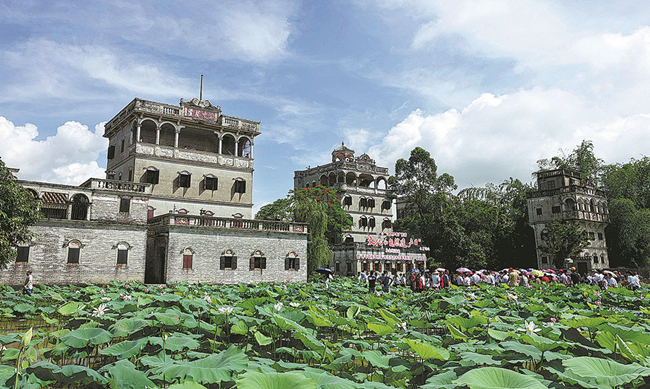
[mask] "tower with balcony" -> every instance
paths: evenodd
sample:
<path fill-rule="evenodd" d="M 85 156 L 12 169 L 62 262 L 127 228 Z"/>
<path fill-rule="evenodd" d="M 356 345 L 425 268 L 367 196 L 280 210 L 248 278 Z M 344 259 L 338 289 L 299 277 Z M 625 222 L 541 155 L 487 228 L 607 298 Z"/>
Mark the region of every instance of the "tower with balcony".
<path fill-rule="evenodd" d="M 537 191 L 531 194 L 528 200 L 529 223 L 533 227 L 535 235 L 538 268 L 547 268 L 552 266 L 552 261 L 538 248 L 543 245 L 547 225 L 556 220 L 576 222 L 588 235 L 590 244 L 582 252 L 580 256 L 574 263 L 580 273 L 584 273 L 593 269 L 609 268 L 605 235 L 605 229 L 609 220 L 607 201 L 603 193 L 595 188 L 590 182 L 582 179 L 580 172 L 564 169 L 558 169 L 536 173 L 537 183 Z"/>
<path fill-rule="evenodd" d="M 188 101 L 181 99 L 178 106 L 135 98 L 105 125 L 104 137 L 109 139 L 107 170 L 107 179 L 151 184 L 151 195 L 149 203 L 149 217 L 171 213 L 202 215 L 219 217 L 252 218 L 253 149 L 254 139 L 259 133 L 259 122 L 223 115 L 220 107 L 212 105 L 208 100 L 192 99 Z"/>

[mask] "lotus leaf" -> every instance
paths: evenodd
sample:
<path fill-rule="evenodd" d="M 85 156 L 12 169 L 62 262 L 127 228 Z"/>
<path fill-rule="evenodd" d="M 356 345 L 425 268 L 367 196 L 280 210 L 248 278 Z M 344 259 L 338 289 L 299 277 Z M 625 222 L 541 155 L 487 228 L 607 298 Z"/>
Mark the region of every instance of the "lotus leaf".
<path fill-rule="evenodd" d="M 319 389 L 356 389 L 356 385 L 351 381 L 347 380 L 317 369 L 309 368 L 305 368 L 305 370 L 300 372 L 307 378 L 313 379 Z"/>
<path fill-rule="evenodd" d="M 72 331 L 62 337 L 61 341 L 67 345 L 78 349 L 90 346 L 94 346 L 106 343 L 112 340 L 112 334 L 104 329 L 98 328 L 85 328 Z"/>
<path fill-rule="evenodd" d="M 319 388 L 313 378 L 308 378 L 303 374 L 297 372 L 277 373 L 262 373 L 253 371 L 249 371 L 238 378 L 237 383 L 237 389 L 316 389 Z"/>
<path fill-rule="evenodd" d="M 168 387 L 168 389 L 207 389 L 206 387 L 196 382 L 190 381 L 186 381 L 181 384 L 175 384 Z"/>
<path fill-rule="evenodd" d="M 256 340 L 260 346 L 265 346 L 272 343 L 273 339 L 270 337 L 268 337 L 258 331 L 255 331 L 254 335 Z"/>
<path fill-rule="evenodd" d="M 137 389 L 154 388 L 156 387 L 155 383 L 148 378 L 144 372 L 137 370 L 136 366 L 127 360 L 121 360 L 112 365 L 101 369 L 100 371 L 107 371 L 111 381 L 112 381 L 112 387 L 123 389 Z"/>
<path fill-rule="evenodd" d="M 409 339 L 404 339 L 411 349 L 418 354 L 421 358 L 425 359 L 432 359 L 447 360 L 450 358 L 450 354 L 447 350 L 427 343 Z"/>
<path fill-rule="evenodd" d="M 58 308 L 58 312 L 63 315 L 66 316 L 72 315 L 72 314 L 76 313 L 81 310 L 85 307 L 85 303 L 77 302 L 73 301 L 66 304 L 61 307 Z"/>
<path fill-rule="evenodd" d="M 387 324 L 379 323 L 368 323 L 368 329 L 369 329 L 376 333 L 380 336 L 383 336 L 391 334 L 395 332 L 395 327 Z"/>
<path fill-rule="evenodd" d="M 140 339 L 132 341 L 125 341 L 118 343 L 112 345 L 106 348 L 101 350 L 100 354 L 104 355 L 108 355 L 115 356 L 119 358 L 129 358 L 140 353 L 143 348 L 147 343 L 147 339 Z"/>
<path fill-rule="evenodd" d="M 547 387 L 538 380 L 532 377 L 525 375 L 506 369 L 494 367 L 486 367 L 472 370 L 464 374 L 455 381 L 458 384 L 467 386 L 471 389 L 546 389 Z"/>
<path fill-rule="evenodd" d="M 155 374 L 162 373 L 167 381 L 170 382 L 176 379 L 183 381 L 186 380 L 195 381 L 201 383 L 217 383 L 231 380 L 233 371 L 240 371 L 246 368 L 248 364 L 248 359 L 242 350 L 232 344 L 228 349 L 220 353 L 211 355 L 207 357 L 190 362 L 171 360 L 166 360 L 154 369 Z"/>
<path fill-rule="evenodd" d="M 650 369 L 636 364 L 625 365 L 614 361 L 592 357 L 578 357 L 562 361 L 562 365 L 568 370 L 579 377 L 588 378 L 593 378 L 600 385 L 608 387 L 615 387 L 632 381 L 639 377 L 646 376 L 650 376 Z"/>

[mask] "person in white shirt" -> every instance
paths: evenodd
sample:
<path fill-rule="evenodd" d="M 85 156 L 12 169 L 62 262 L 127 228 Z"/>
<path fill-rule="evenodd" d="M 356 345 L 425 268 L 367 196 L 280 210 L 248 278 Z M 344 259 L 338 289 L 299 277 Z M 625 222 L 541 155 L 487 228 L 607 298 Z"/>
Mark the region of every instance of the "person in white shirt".
<path fill-rule="evenodd" d="M 615 278 L 611 274 L 607 274 L 606 279 L 607 282 L 609 286 L 614 288 L 618 287 L 618 284 Z"/>
<path fill-rule="evenodd" d="M 432 285 L 433 288 L 438 289 L 440 288 L 440 279 L 439 272 L 436 270 L 435 270 L 432 275 L 431 279 Z"/>

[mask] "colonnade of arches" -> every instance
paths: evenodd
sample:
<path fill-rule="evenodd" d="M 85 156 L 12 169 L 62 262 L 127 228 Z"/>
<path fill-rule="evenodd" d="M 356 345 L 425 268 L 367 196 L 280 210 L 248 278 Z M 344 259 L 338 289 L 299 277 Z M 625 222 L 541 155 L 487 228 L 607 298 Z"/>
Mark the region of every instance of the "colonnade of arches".
<path fill-rule="evenodd" d="M 328 175 L 324 174 L 320 177 L 319 181 L 313 180 L 315 181 L 305 183 L 305 187 L 315 187 L 316 185 L 327 186 L 333 186 L 339 183 L 343 183 L 350 186 L 355 186 L 363 188 L 370 188 L 384 190 L 387 188 L 387 180 L 383 175 L 376 178 L 369 174 L 363 173 L 358 175 L 353 172 L 346 173 L 342 171 L 337 172 L 332 172 Z"/>
<path fill-rule="evenodd" d="M 230 133 L 225 133 L 213 132 L 213 136 L 209 136 L 209 132 L 191 127 L 181 126 L 171 122 L 157 122 L 152 119 L 147 118 L 132 124 L 135 128 L 132 132 L 132 136 L 131 143 L 135 143 L 133 137 L 139 142 L 192 150 L 209 152 L 246 158 L 252 158 L 253 144 L 252 139 L 245 135 L 237 135 Z"/>

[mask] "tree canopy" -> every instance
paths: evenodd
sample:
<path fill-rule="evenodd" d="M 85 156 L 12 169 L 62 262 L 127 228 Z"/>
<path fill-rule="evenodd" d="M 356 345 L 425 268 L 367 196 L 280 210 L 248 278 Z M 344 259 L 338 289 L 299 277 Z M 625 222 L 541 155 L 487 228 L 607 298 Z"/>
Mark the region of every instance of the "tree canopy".
<path fill-rule="evenodd" d="M 541 251 L 549 255 L 555 267 L 560 268 L 564 267 L 564 260 L 568 258 L 577 259 L 582 250 L 589 245 L 589 241 L 587 232 L 583 230 L 575 223 L 571 221 L 565 221 L 555 220 L 546 226 L 542 234 L 543 245 L 539 247 Z"/>
<path fill-rule="evenodd" d="M 0 158 L 0 268 L 6 268 L 8 263 L 15 259 L 16 255 L 16 246 L 22 244 L 30 242 L 35 235 L 27 228 L 35 223 L 41 217 L 38 208 L 38 203 L 30 193 L 20 185 L 16 181 L 14 176 Z"/>
<path fill-rule="evenodd" d="M 290 190 L 286 198 L 279 199 L 262 207 L 254 217 L 258 219 L 303 222 L 309 223 L 308 235 L 308 272 L 327 264 L 332 255 L 331 251 L 328 247 L 328 242 L 340 237 L 343 231 L 352 227 L 352 221 L 342 208 L 336 189 L 318 185 L 315 187 Z"/>

